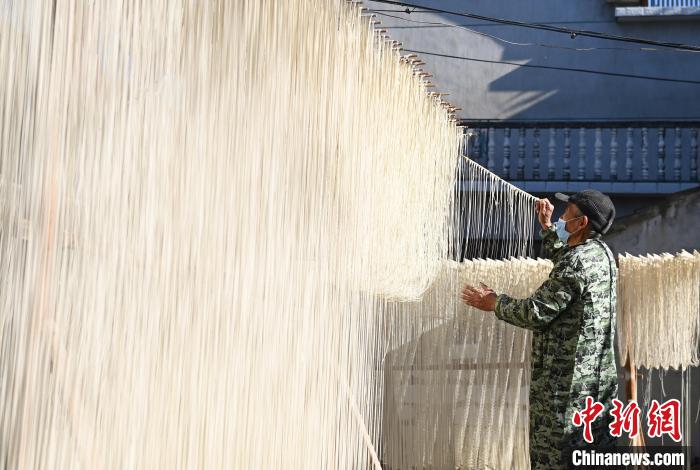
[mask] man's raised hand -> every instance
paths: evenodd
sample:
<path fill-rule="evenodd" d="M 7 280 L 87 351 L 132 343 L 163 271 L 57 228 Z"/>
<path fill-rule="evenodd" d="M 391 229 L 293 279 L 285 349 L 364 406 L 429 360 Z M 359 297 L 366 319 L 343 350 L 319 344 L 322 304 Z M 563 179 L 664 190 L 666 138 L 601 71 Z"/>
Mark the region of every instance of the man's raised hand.
<path fill-rule="evenodd" d="M 467 305 L 485 311 L 492 311 L 495 309 L 497 296 L 493 290 L 481 282 L 479 287 L 470 286 L 466 284 L 462 291 L 461 296 L 462 301 Z"/>
<path fill-rule="evenodd" d="M 535 209 L 538 215 L 539 222 L 543 229 L 548 229 L 552 224 L 551 219 L 553 212 L 554 206 L 548 199 L 544 198 L 545 199 L 538 199 L 535 203 Z"/>

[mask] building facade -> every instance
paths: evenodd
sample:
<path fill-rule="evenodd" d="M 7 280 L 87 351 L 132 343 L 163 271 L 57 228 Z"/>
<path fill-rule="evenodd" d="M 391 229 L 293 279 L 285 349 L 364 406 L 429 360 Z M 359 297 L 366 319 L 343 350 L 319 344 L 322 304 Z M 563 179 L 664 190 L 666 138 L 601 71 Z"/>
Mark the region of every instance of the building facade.
<path fill-rule="evenodd" d="M 529 193 L 542 196 L 594 187 L 612 196 L 620 218 L 663 201 L 672 194 L 699 187 L 700 97 L 700 53 L 675 48 L 601 39 L 499 23 L 483 19 L 367 1 L 365 5 L 392 38 L 402 43 L 404 54 L 416 54 L 424 63 L 435 91 L 450 94 L 444 98 L 460 109 L 456 115 L 469 132 L 468 156 Z M 616 36 L 635 37 L 676 44 L 700 45 L 700 0 L 627 0 L 616 3 L 603 0 L 564 2 L 560 0 L 472 1 L 423 0 L 417 3 L 430 8 L 581 31 L 594 31 Z"/>

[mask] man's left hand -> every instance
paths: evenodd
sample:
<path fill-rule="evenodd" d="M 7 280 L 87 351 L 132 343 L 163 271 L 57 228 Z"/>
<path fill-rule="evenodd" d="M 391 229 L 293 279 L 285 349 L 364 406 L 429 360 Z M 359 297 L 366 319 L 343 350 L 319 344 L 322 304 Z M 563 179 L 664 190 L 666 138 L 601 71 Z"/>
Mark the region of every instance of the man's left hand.
<path fill-rule="evenodd" d="M 495 310 L 497 295 L 494 291 L 481 282 L 480 287 L 476 287 L 468 285 L 465 286 L 461 294 L 461 298 L 464 303 L 472 307 L 485 311 L 493 311 Z"/>

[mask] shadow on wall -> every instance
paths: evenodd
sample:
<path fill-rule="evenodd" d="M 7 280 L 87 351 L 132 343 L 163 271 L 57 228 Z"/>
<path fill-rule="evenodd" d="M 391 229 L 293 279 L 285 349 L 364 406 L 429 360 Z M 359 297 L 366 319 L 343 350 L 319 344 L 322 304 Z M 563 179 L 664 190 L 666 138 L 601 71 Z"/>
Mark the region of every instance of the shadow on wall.
<path fill-rule="evenodd" d="M 599 120 L 690 119 L 700 117 L 700 101 L 687 98 L 700 92 L 700 85 L 589 73 L 580 70 L 609 72 L 615 74 L 687 79 L 700 76 L 700 61 L 693 60 L 689 53 L 666 49 L 654 49 L 637 44 L 594 39 L 579 36 L 573 39 L 567 34 L 497 24 L 483 20 L 417 11 L 407 16 L 400 8 L 369 2 L 372 8 L 389 9 L 391 17 L 379 17 L 395 39 L 402 41 L 406 48 L 440 53 L 446 56 L 424 56 L 441 92 L 449 92 L 455 103 L 464 109 L 459 117 L 466 119 L 554 120 Z M 496 2 L 485 0 L 472 0 L 465 8 L 450 0 L 412 0 L 418 4 L 453 11 L 467 11 L 480 15 L 560 26 L 572 29 L 598 31 L 612 34 L 691 44 L 697 44 L 697 22 L 679 22 L 616 23 L 614 16 L 614 6 L 602 0 L 584 0 L 577 2 L 562 2 L 558 0 L 526 0 L 519 2 Z M 461 28 L 446 27 L 438 22 L 465 26 Z M 475 60 L 467 61 L 447 56 L 468 57 Z"/>
<path fill-rule="evenodd" d="M 543 44 L 530 46 L 502 43 L 501 61 L 523 64 L 490 83 L 488 90 L 494 94 L 523 93 L 503 110 L 507 118 L 515 120 L 554 120 L 587 119 L 597 120 L 675 118 L 690 118 L 700 116 L 700 107 L 696 104 L 683 103 L 684 98 L 700 91 L 700 85 L 591 73 L 586 71 L 597 71 L 617 74 L 682 79 L 700 75 L 700 68 L 689 66 L 681 51 L 641 51 L 639 45 L 577 37 L 572 39 L 564 35 L 518 28 L 499 28 L 501 37 L 513 43 L 526 44 Z M 617 34 L 642 37 L 671 36 L 669 28 L 690 29 L 688 24 L 648 24 L 644 27 L 620 25 L 611 20 L 611 24 L 560 24 L 566 27 L 607 31 L 611 29 Z M 491 65 L 495 67 L 512 67 L 507 65 Z"/>
<path fill-rule="evenodd" d="M 633 255 L 658 254 L 666 252 L 673 254 L 682 250 L 691 251 L 700 249 L 700 188 L 673 194 L 662 201 L 617 220 L 609 233 L 605 236 L 605 240 L 614 252 L 619 254 L 628 253 Z"/>

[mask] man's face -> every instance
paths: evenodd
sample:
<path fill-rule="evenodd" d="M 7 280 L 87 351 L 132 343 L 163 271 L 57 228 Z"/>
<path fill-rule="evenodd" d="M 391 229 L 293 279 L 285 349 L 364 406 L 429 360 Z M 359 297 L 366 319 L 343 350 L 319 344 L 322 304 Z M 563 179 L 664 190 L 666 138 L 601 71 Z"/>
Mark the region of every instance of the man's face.
<path fill-rule="evenodd" d="M 577 206 L 573 203 L 568 203 L 564 213 L 562 215 L 560 219 L 567 222 L 566 227 L 567 232 L 572 233 L 578 232 L 578 231 L 583 229 L 587 225 L 588 221 L 587 217 L 583 215 Z"/>

